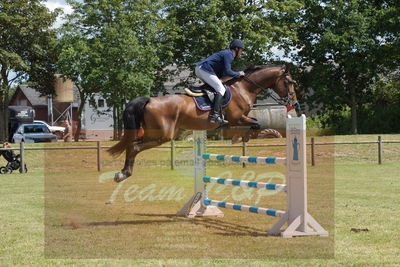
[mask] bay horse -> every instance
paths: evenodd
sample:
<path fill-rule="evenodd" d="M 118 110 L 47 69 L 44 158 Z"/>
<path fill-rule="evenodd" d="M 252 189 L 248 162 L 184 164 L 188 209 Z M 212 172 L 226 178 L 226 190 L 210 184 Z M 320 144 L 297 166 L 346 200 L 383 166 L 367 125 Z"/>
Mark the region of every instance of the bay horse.
<path fill-rule="evenodd" d="M 124 168 L 115 174 L 114 181 L 121 182 L 132 175 L 133 167 L 137 154 L 144 150 L 158 146 L 176 138 L 180 129 L 195 130 L 214 130 L 220 126 L 209 121 L 210 111 L 202 111 L 197 109 L 194 101 L 191 96 L 181 94 L 156 97 L 139 97 L 129 102 L 123 112 L 124 132 L 122 139 L 107 151 L 115 157 L 126 151 Z M 297 99 L 294 87 L 296 83 L 290 75 L 288 66 L 271 65 L 267 66 L 254 66 L 245 70 L 245 75 L 228 81 L 227 85 L 231 87 L 232 99 L 225 108 L 226 118 L 228 126 L 249 126 L 255 129 L 259 126 L 257 120 L 247 117 L 258 95 L 264 90 L 271 88 L 280 97 L 275 99 L 282 104 L 294 107 L 300 116 L 300 106 Z"/>

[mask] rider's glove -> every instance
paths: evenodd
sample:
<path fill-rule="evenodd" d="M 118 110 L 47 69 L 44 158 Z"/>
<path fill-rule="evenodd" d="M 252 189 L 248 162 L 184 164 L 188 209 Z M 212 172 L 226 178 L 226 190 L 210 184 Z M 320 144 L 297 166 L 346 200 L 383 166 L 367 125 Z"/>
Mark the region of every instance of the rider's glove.
<path fill-rule="evenodd" d="M 240 76 L 245 76 L 245 72 L 243 71 L 239 71 Z"/>

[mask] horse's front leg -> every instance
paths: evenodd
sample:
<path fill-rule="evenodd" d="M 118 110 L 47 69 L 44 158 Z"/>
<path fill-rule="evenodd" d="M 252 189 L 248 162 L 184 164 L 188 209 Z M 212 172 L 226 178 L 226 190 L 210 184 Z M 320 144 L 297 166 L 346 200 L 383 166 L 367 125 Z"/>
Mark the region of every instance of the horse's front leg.
<path fill-rule="evenodd" d="M 254 129 L 260 128 L 260 124 L 258 123 L 257 119 L 253 118 L 243 115 L 242 116 L 239 121 L 238 125 L 243 126 L 249 126 Z"/>
<path fill-rule="evenodd" d="M 260 130 L 261 126 L 255 118 L 248 117 L 244 115 L 243 114 L 237 124 L 239 126 L 249 126 L 250 128 L 243 136 L 239 136 L 235 135 L 232 139 L 232 143 L 236 143 L 240 141 L 240 137 L 241 138 L 243 142 L 248 142 L 251 136 L 252 135 Z"/>

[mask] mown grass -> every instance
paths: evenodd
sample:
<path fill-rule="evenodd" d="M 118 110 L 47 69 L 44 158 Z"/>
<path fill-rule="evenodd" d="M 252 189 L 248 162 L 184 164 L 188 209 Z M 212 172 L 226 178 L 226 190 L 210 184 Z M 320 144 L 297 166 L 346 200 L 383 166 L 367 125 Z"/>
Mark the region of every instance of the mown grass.
<path fill-rule="evenodd" d="M 197 224 L 190 220 L 173 216 L 186 199 L 176 201 L 172 196 L 170 201 L 148 200 L 149 194 L 138 195 L 133 191 L 126 193 L 129 188 L 136 184 L 142 189 L 153 184 L 157 196 L 161 188 L 184 184 L 185 198 L 189 197 L 192 184 L 190 178 L 191 166 L 179 166 L 176 171 L 170 171 L 168 165 L 169 151 L 165 149 L 154 149 L 143 154 L 142 166 L 138 166 L 134 180 L 129 180 L 118 189 L 109 179 L 107 172 L 120 168 L 119 164 L 104 156 L 104 173 L 96 173 L 96 160 L 94 152 L 74 151 L 44 153 L 36 151 L 27 151 L 28 174 L 1 175 L 0 204 L 1 231 L 0 258 L 1 265 L 33 265 L 37 266 L 60 265 L 183 266 L 189 265 L 200 266 L 238 266 L 242 265 L 267 266 L 297 265 L 310 266 L 395 266 L 400 264 L 399 249 L 399 210 L 400 144 L 392 145 L 384 144 L 384 165 L 377 165 L 376 145 L 344 145 L 317 147 L 317 167 L 309 167 L 310 181 L 310 213 L 329 230 L 334 239 L 325 239 L 312 237 L 288 239 L 267 237 L 262 234 L 276 219 L 224 210 L 226 217 L 222 219 L 196 219 Z M 334 228 L 329 225 L 331 221 L 322 209 L 330 204 L 322 199 L 319 191 L 329 198 L 329 190 L 335 192 L 334 213 Z M 321 181 L 327 174 L 335 172 L 335 185 L 326 187 L 327 181 Z M 190 152 L 179 150 L 177 158 L 184 164 L 186 159 L 191 157 Z M 251 170 L 228 166 L 237 175 L 243 175 Z M 281 201 L 278 195 L 275 200 L 261 198 L 260 206 Z M 220 174 L 219 166 L 211 166 L 208 171 L 212 174 Z M 251 149 L 247 154 L 264 153 L 262 149 Z M 354 140 L 354 136 L 339 137 L 335 140 Z M 274 148 L 266 152 L 276 154 L 283 153 Z M 45 205 L 44 197 L 57 201 Z M 336 155 L 334 167 L 331 163 L 330 154 Z M 333 255 L 325 251 L 333 243 Z M 353 233 L 352 228 L 369 230 Z M 224 190 L 220 194 L 214 191 L 215 197 L 223 197 Z M 399 140 L 399 135 L 387 137 Z M 226 255 L 221 257 L 219 253 L 225 250 Z M 255 168 L 257 175 L 263 171 Z M 215 257 L 225 259 L 200 259 Z M 105 203 L 113 199 L 112 205 Z M 54 216 L 58 212 L 63 216 Z M 231 201 L 236 196 L 231 194 Z M 299 253 L 295 246 L 300 247 Z"/>

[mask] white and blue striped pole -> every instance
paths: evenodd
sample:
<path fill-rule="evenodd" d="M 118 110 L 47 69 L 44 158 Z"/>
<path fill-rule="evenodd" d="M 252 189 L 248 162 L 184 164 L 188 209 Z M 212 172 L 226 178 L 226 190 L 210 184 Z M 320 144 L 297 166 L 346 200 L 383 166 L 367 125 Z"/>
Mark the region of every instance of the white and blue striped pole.
<path fill-rule="evenodd" d="M 211 160 L 228 162 L 233 163 L 244 163 L 265 164 L 280 164 L 285 165 L 286 163 L 286 158 L 272 157 L 263 157 L 245 156 L 241 156 L 227 155 L 215 154 L 205 153 L 201 156 L 206 160 Z"/>
<path fill-rule="evenodd" d="M 240 204 L 236 204 L 223 201 L 219 201 L 215 200 L 205 199 L 204 204 L 208 206 L 214 206 L 224 208 L 232 209 L 234 210 L 247 212 L 260 214 L 272 216 L 280 217 L 284 216 L 286 212 L 284 211 L 278 210 L 259 207 Z"/>
<path fill-rule="evenodd" d="M 268 183 L 252 181 L 233 179 L 222 178 L 207 176 L 202 177 L 204 183 L 211 183 L 225 185 L 229 185 L 242 187 L 246 187 L 253 188 L 270 190 L 285 191 L 286 189 L 286 185 L 284 184 L 280 184 Z"/>

